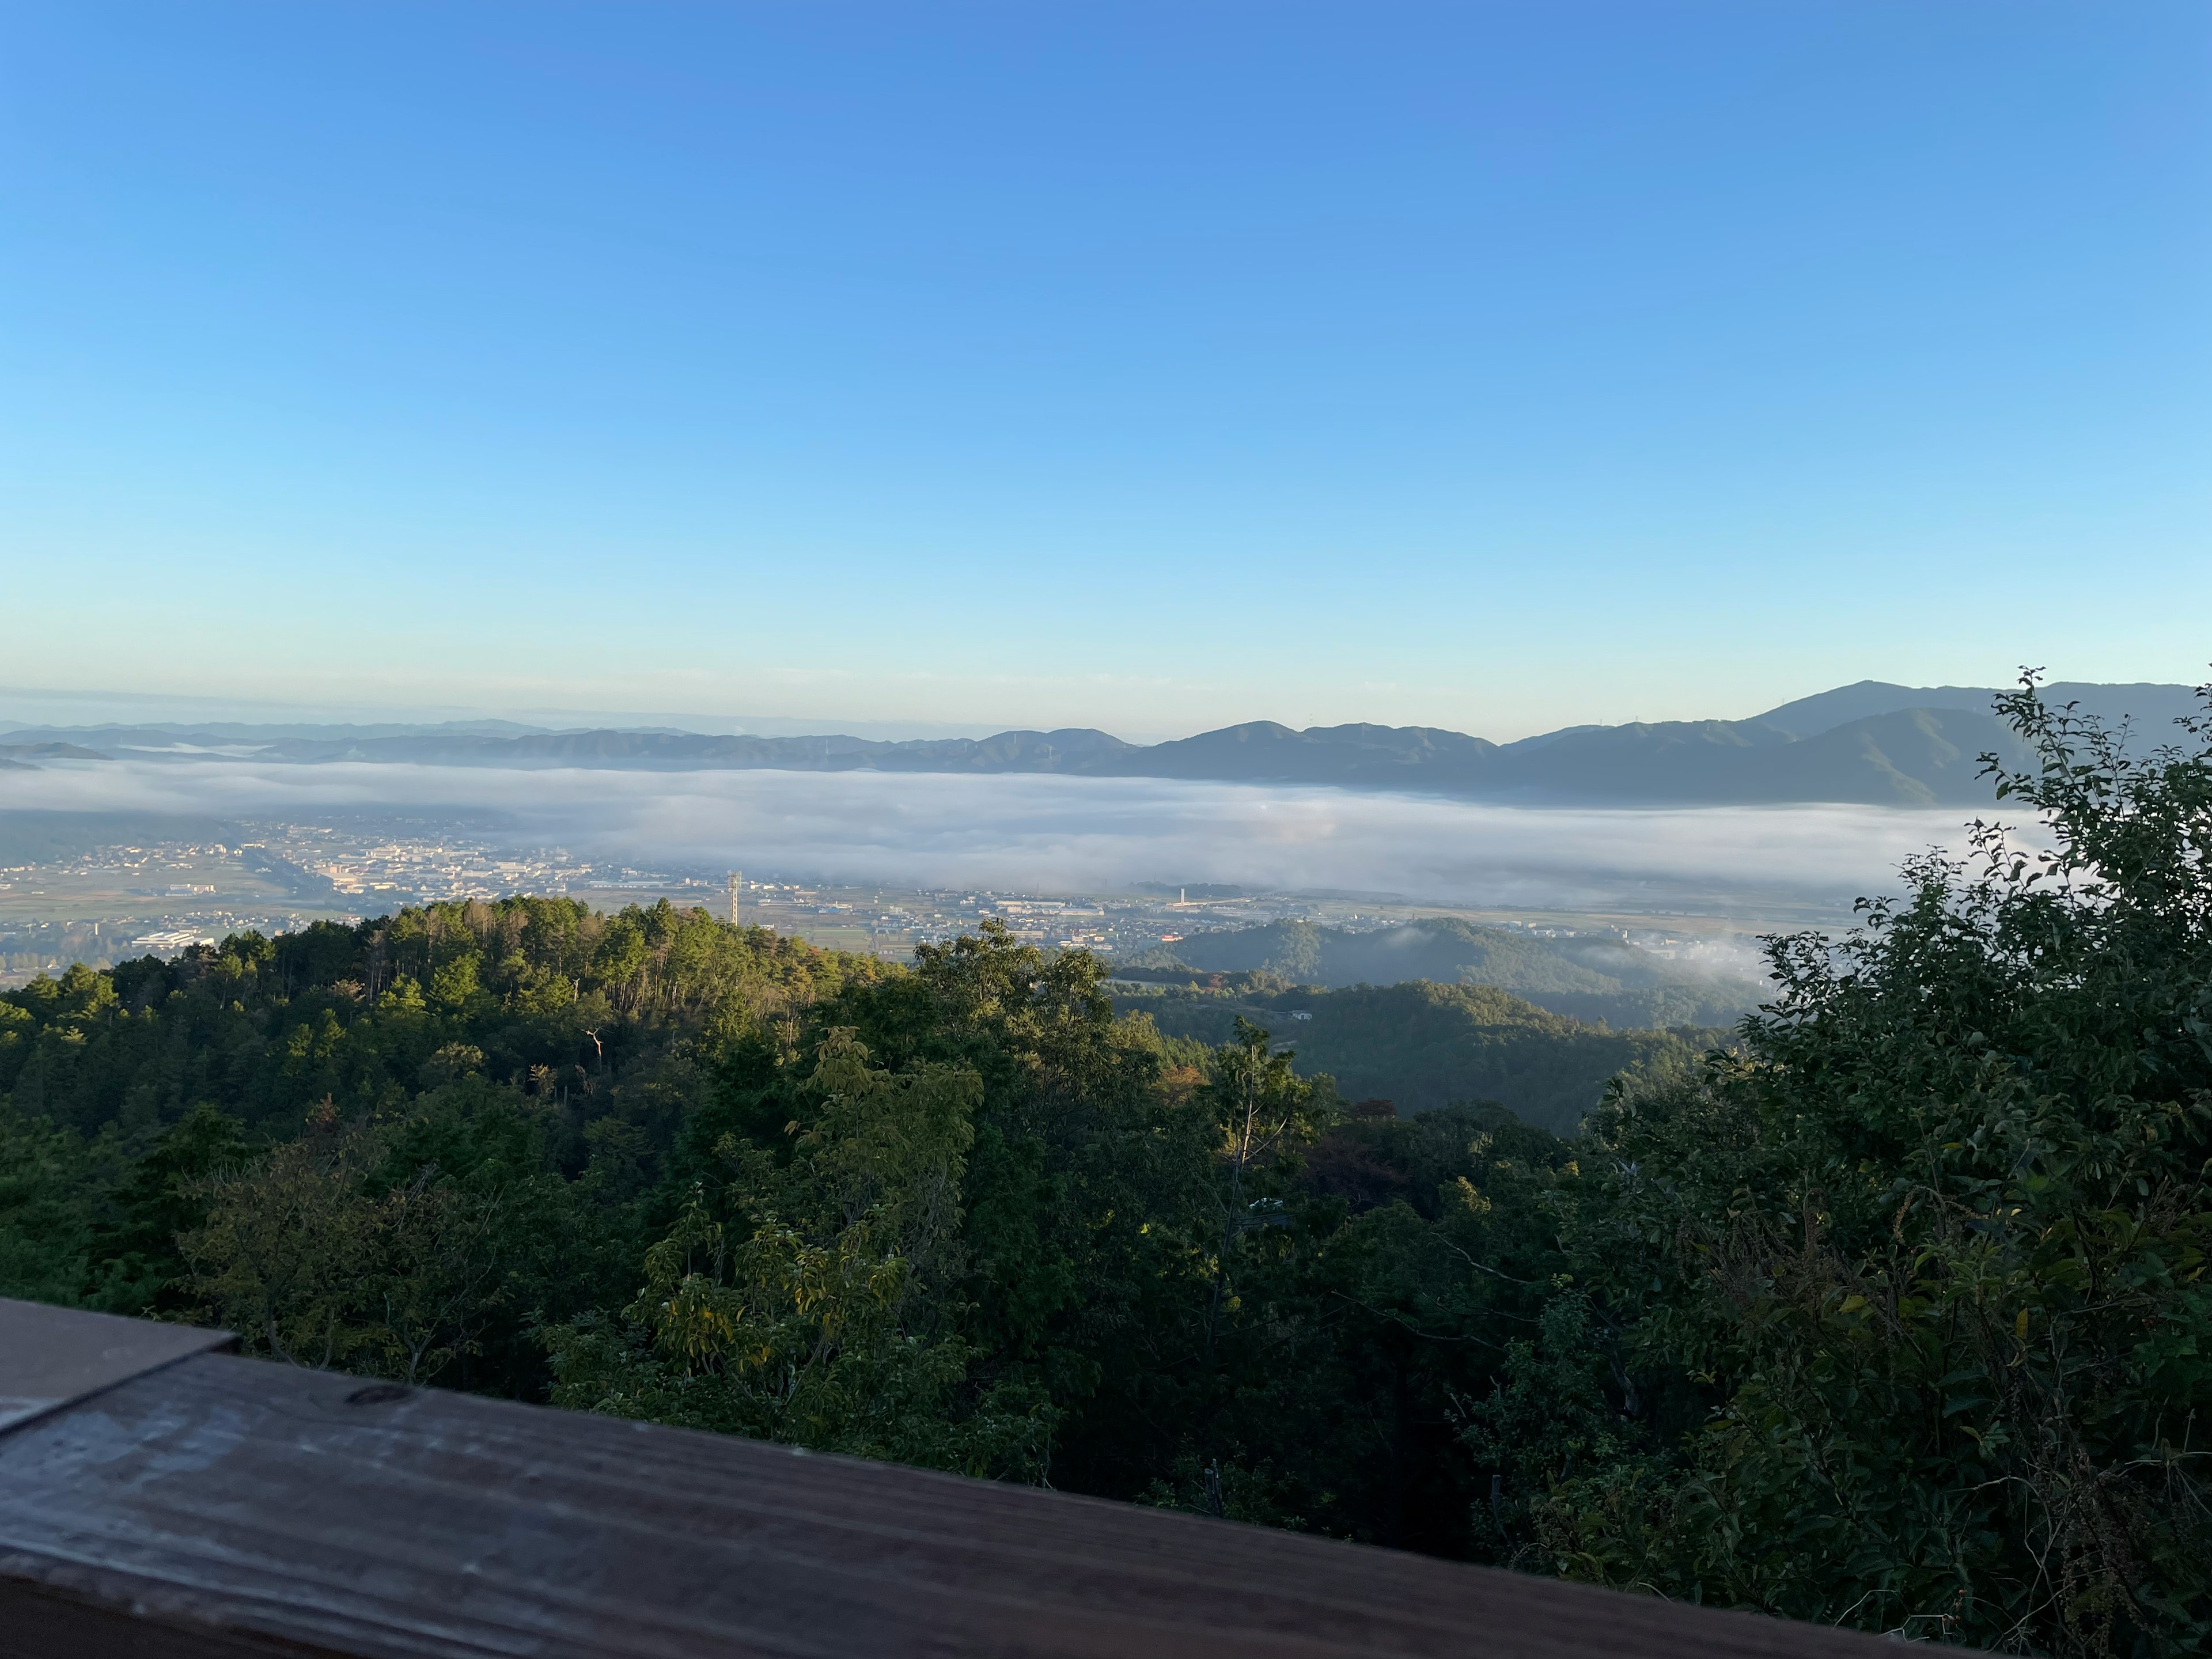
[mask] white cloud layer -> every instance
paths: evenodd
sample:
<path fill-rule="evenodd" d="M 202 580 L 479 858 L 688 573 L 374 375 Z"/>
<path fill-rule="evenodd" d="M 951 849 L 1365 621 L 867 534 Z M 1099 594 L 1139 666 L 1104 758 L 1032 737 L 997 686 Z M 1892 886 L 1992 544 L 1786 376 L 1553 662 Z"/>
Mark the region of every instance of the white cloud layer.
<path fill-rule="evenodd" d="M 1058 891 L 1107 890 L 1142 880 L 1397 894 L 1419 902 L 1523 906 L 1758 908 L 1843 902 L 1861 893 L 1895 890 L 1898 861 L 1931 845 L 1961 846 L 1963 812 L 1817 805 L 1686 809 L 1526 809 L 1393 794 L 1131 779 L 750 771 L 512 770 L 356 764 L 306 766 L 207 761 L 65 764 L 0 775 L 0 808 L 167 812 L 312 822 L 340 812 L 499 816 L 501 839 L 648 862 L 915 884 Z"/>

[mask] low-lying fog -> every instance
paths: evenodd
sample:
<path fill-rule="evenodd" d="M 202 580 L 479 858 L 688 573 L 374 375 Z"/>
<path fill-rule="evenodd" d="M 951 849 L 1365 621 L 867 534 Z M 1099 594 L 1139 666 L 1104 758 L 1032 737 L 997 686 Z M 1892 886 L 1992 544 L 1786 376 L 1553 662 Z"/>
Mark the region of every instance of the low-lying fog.
<path fill-rule="evenodd" d="M 520 846 L 561 846 L 641 866 L 680 866 L 927 886 L 1054 891 L 1108 890 L 1145 881 L 1399 895 L 1415 902 L 1565 908 L 1716 906 L 1735 911 L 1844 905 L 1857 894 L 1895 890 L 1897 862 L 1934 844 L 1960 847 L 1966 812 L 1832 806 L 1625 810 L 1513 808 L 1395 794 L 1131 779 L 750 771 L 508 770 L 360 764 L 293 766 L 212 760 L 192 763 L 82 763 L 0 775 L 0 806 L 82 811 L 126 810 L 313 822 L 338 813 L 424 813 L 496 822 L 480 834 Z"/>

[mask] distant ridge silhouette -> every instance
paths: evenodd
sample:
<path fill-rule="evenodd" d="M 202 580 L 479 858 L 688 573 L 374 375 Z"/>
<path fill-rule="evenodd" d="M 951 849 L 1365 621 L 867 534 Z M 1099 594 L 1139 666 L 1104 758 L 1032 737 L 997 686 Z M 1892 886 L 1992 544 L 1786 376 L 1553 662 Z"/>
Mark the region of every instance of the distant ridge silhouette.
<path fill-rule="evenodd" d="M 416 728 L 191 726 L 35 727 L 0 734 L 0 753 L 19 767 L 59 758 L 203 758 L 207 750 L 289 763 L 374 763 L 529 769 L 868 770 L 926 773 L 1051 774 L 1392 790 L 1511 802 L 1698 805 L 1832 802 L 1904 806 L 1987 804 L 1993 797 L 1979 757 L 1991 752 L 2010 765 L 2026 759 L 2014 735 L 1990 714 L 1995 688 L 1915 688 L 1864 681 L 1784 704 L 1753 719 L 1577 726 L 1506 744 L 1441 728 L 1354 724 L 1298 730 L 1270 721 L 1249 722 L 1161 744 L 1133 744 L 1093 728 L 1004 732 L 988 738 L 888 741 L 837 735 L 786 737 L 705 735 L 659 729 L 548 732 L 481 721 Z M 2130 727 L 2138 750 L 2166 740 L 2176 718 L 2201 709 L 2195 690 L 2183 685 L 2058 684 L 2044 688 L 2046 699 Z"/>

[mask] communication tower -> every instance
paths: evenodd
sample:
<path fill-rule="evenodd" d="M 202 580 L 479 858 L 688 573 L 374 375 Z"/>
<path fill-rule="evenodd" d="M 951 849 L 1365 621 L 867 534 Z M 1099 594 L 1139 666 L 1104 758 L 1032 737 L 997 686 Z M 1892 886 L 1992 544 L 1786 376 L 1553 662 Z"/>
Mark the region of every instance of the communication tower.
<path fill-rule="evenodd" d="M 741 925 L 741 894 L 743 884 L 741 871 L 730 871 L 727 879 L 727 894 L 729 919 L 732 926 Z"/>

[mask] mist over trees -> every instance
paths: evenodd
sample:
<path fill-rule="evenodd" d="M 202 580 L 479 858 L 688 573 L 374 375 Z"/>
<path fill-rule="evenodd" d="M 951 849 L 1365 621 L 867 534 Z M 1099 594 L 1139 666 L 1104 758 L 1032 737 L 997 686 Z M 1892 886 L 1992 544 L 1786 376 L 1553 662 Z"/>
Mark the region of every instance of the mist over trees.
<path fill-rule="evenodd" d="M 2060 1654 L 2191 1652 L 2212 1635 L 2207 1164 L 2212 1130 L 2212 726 L 2189 727 L 2195 748 L 2143 755 L 2025 690 L 2002 709 L 2031 761 L 1997 782 L 2048 823 L 2055 851 L 2031 858 L 1986 830 L 1972 861 L 1922 860 L 1849 940 L 1778 939 L 1776 1000 L 1722 1045 L 1586 1027 L 1492 991 L 1514 1042 L 1492 1060 L 1443 1051 L 1432 1075 L 1466 1092 L 1418 1114 L 1351 1086 L 1360 1045 L 1418 1044 L 1419 1019 L 1483 988 L 1394 987 L 1311 1054 L 1290 1009 L 1232 998 L 1203 1036 L 1116 1010 L 1094 957 L 1042 955 L 993 927 L 891 968 L 662 907 L 605 917 L 559 899 L 453 905 L 39 981 L 0 1000 L 0 1293 L 227 1324 L 266 1356 L 1057 1486 L 1930 1639 Z M 1480 1097 L 1537 1068 L 1594 1065 L 1595 1109 L 1543 1127 Z"/>

